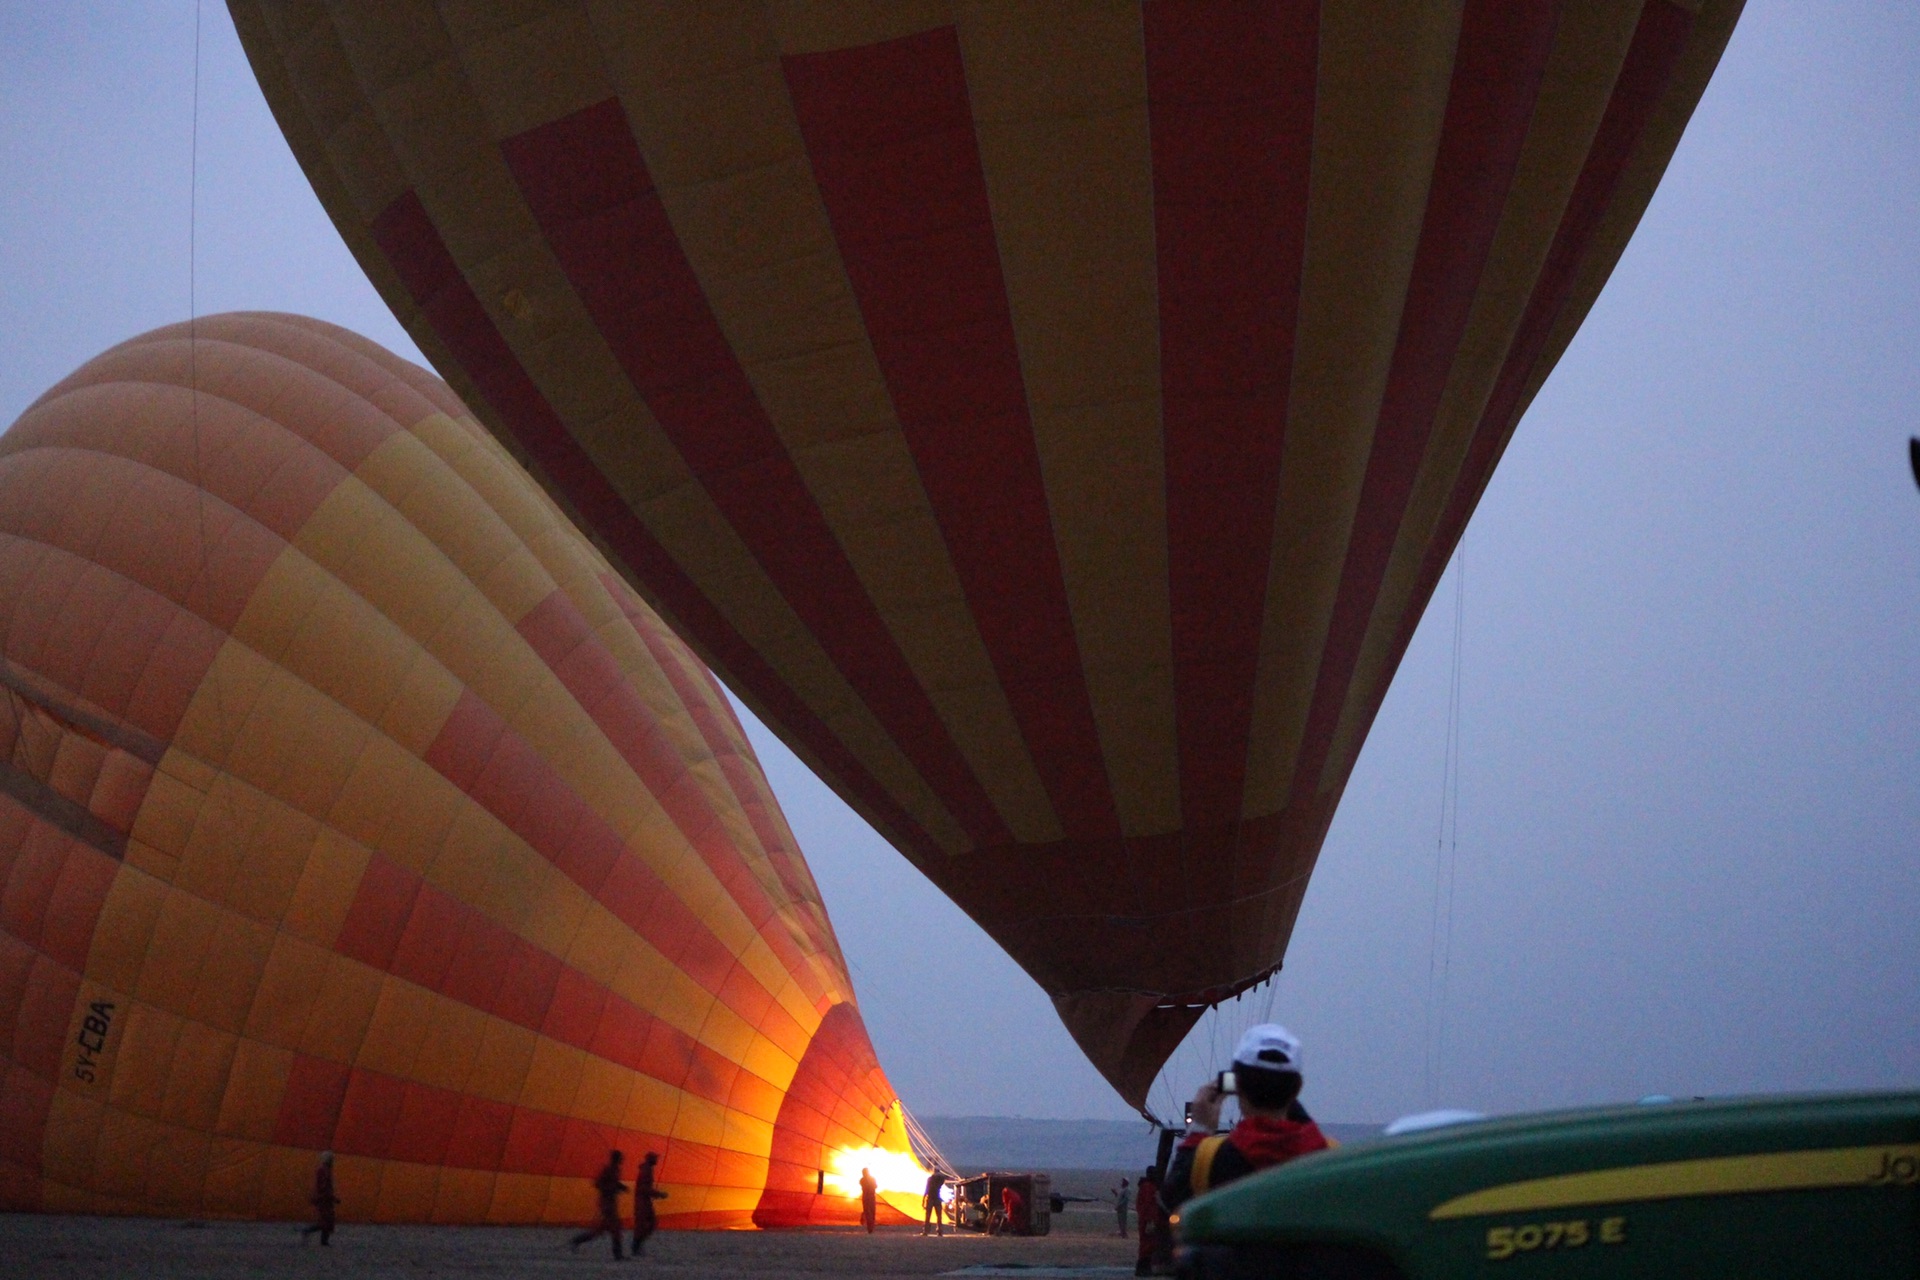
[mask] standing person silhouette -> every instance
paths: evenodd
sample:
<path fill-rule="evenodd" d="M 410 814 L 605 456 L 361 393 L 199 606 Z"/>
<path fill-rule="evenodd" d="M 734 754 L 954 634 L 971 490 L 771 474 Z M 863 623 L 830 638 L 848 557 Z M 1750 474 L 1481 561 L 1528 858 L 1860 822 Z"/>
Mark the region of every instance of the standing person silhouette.
<path fill-rule="evenodd" d="M 863 1167 L 859 1183 L 861 1192 L 862 1210 L 862 1223 L 869 1235 L 875 1231 L 877 1212 L 877 1182 L 868 1168 Z"/>
<path fill-rule="evenodd" d="M 1148 1165 L 1137 1183 L 1135 1206 L 1138 1236 L 1138 1251 L 1135 1276 L 1147 1276 L 1170 1272 L 1172 1256 L 1170 1229 L 1167 1214 L 1161 1203 L 1161 1186 L 1158 1169 Z"/>
<path fill-rule="evenodd" d="M 946 1175 L 936 1169 L 928 1175 L 923 1196 L 923 1225 L 921 1235 L 929 1234 L 929 1226 L 935 1228 L 935 1234 L 944 1236 L 945 1219 L 942 1193 L 947 1181 Z"/>
<path fill-rule="evenodd" d="M 1131 1206 L 1130 1180 L 1124 1177 L 1113 1193 L 1114 1205 L 1118 1222 L 1118 1235 L 1123 1238 L 1129 1235 L 1128 1222 L 1129 1210 Z"/>
<path fill-rule="evenodd" d="M 330 1238 L 336 1226 L 335 1210 L 339 1200 L 335 1193 L 333 1174 L 334 1157 L 332 1151 L 322 1151 L 319 1156 L 315 1170 L 314 1189 L 310 1201 L 316 1211 L 316 1222 L 301 1228 L 303 1245 L 308 1236 L 318 1232 L 321 1246 L 330 1246 Z"/>
<path fill-rule="evenodd" d="M 622 1179 L 623 1153 L 617 1149 L 610 1152 L 608 1161 L 591 1184 L 597 1193 L 598 1225 L 571 1238 L 570 1247 L 576 1251 L 582 1245 L 603 1234 L 610 1234 L 613 1257 L 618 1261 L 623 1257 L 621 1240 L 622 1228 L 618 1198 L 628 1190 Z"/>
<path fill-rule="evenodd" d="M 660 1157 L 656 1152 L 648 1152 L 636 1174 L 634 1190 L 634 1227 L 632 1239 L 632 1257 L 640 1258 L 646 1240 L 655 1232 L 657 1219 L 653 1201 L 668 1198 L 668 1194 L 654 1188 L 655 1170 Z"/>

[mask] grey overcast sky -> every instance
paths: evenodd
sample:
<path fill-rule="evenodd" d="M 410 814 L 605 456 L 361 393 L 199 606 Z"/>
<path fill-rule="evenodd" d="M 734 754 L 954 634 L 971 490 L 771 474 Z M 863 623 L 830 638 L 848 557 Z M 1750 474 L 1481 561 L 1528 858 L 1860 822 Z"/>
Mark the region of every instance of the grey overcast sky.
<path fill-rule="evenodd" d="M 1920 433 L 1920 7 L 1909 0 L 1753 0 L 1634 242 L 1581 333 L 1527 416 L 1466 536 L 1457 837 L 1451 895 L 1435 896 L 1456 581 L 1443 582 L 1358 763 L 1276 986 L 1201 1023 L 1153 1100 L 1166 1111 L 1268 1006 L 1306 1040 L 1309 1105 L 1332 1121 L 1382 1120 L 1436 1103 L 1505 1112 L 1667 1094 L 1920 1086 L 1920 494 L 1906 468 L 1906 437 Z M 11 422 L 45 387 L 109 345 L 188 314 L 193 0 L 121 4 L 0 0 L 0 422 Z M 923 1113 L 1125 1118 L 1129 1112 L 1086 1065 L 1032 982 L 763 731 L 760 753 L 822 885 L 883 1062 L 910 1107 Z M 420 359 L 337 238 L 273 125 L 220 3 L 202 5 L 196 294 L 199 312 L 265 307 L 325 317 Z"/>

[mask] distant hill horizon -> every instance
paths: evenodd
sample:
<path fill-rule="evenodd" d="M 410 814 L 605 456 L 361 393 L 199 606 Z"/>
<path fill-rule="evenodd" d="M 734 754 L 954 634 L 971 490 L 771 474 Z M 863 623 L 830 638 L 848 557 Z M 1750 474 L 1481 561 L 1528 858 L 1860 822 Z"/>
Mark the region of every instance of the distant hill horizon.
<path fill-rule="evenodd" d="M 948 1161 L 963 1171 L 995 1169 L 1018 1170 L 1078 1169 L 1123 1171 L 1146 1166 L 1156 1154 L 1156 1131 L 1146 1121 L 1064 1120 L 977 1116 L 919 1116 L 918 1121 Z M 1362 1142 L 1380 1135 L 1383 1125 L 1320 1121 L 1323 1131 L 1340 1143 Z"/>

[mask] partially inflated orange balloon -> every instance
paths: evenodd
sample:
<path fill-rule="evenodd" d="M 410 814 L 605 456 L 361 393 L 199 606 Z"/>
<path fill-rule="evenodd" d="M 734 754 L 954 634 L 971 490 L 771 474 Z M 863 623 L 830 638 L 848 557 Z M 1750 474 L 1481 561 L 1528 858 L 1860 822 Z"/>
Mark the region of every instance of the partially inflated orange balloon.
<path fill-rule="evenodd" d="M 304 1214 L 317 1152 L 335 1150 L 342 1216 L 392 1221 L 539 1222 L 589 1218 L 592 1176 L 611 1148 L 661 1152 L 664 1225 L 784 1224 L 855 1216 L 857 1201 L 819 1191 L 836 1154 L 907 1146 L 900 1109 L 874 1057 L 820 896 L 728 703 L 711 677 L 436 378 L 354 335 L 314 320 L 262 314 L 217 316 L 145 335 L 99 356 L 39 400 L 0 444 L 0 1209 L 251 1216 Z"/>

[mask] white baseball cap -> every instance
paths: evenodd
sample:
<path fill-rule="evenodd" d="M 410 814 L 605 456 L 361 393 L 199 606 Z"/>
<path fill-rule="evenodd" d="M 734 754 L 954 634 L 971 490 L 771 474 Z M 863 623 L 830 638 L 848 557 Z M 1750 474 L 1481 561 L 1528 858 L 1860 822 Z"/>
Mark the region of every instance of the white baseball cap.
<path fill-rule="evenodd" d="M 1243 1034 L 1233 1055 L 1235 1064 L 1261 1069 L 1299 1073 L 1302 1069 L 1301 1045 L 1299 1040 L 1280 1024 L 1260 1024 L 1250 1028 Z"/>

